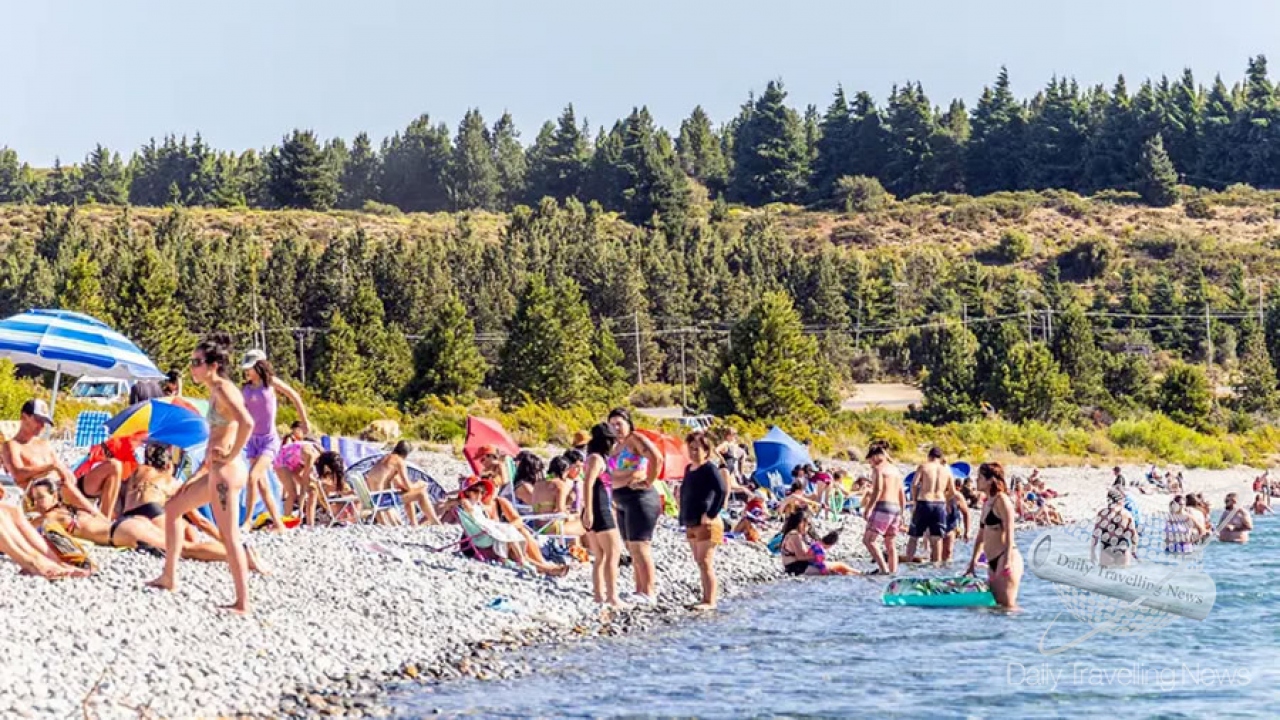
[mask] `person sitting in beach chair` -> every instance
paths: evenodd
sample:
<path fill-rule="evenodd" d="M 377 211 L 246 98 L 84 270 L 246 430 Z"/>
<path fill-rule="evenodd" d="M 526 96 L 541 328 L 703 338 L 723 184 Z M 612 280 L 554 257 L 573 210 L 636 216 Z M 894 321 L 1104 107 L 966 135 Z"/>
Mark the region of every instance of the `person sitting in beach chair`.
<path fill-rule="evenodd" d="M 572 513 L 569 503 L 574 484 L 570 478 L 581 472 L 583 461 L 581 454 L 574 449 L 552 459 L 545 474 L 539 473 L 540 477 L 533 487 L 531 499 L 534 513 L 543 518 L 532 522 L 541 533 L 578 538 L 585 534 L 581 520 Z"/>
<path fill-rule="evenodd" d="M 472 478 L 459 493 L 457 508 L 457 516 L 463 531 L 462 552 L 467 556 L 488 561 L 510 561 L 519 566 L 530 566 L 543 574 L 554 577 L 568 574 L 568 566 L 548 563 L 541 556 L 533 557 L 526 554 L 525 536 L 515 526 L 495 520 L 489 516 L 488 504 L 498 493 L 492 481 L 482 478 Z"/>
<path fill-rule="evenodd" d="M 524 554 L 540 563 L 545 561 L 539 542 L 533 531 L 526 525 L 523 519 L 510 501 L 498 495 L 496 483 L 494 484 L 495 492 L 484 497 L 485 515 L 491 520 L 508 524 L 515 528 L 525 538 L 524 549 Z"/>
<path fill-rule="evenodd" d="M 392 452 L 381 458 L 364 475 L 365 482 L 372 493 L 391 489 L 399 492 L 409 524 L 416 527 L 420 522 L 415 506 L 420 510 L 428 526 L 441 524 L 432 505 L 427 482 L 411 480 L 408 475 L 407 459 L 410 452 L 409 444 L 402 439 L 395 446 Z M 386 524 L 387 511 L 380 511 L 378 521 Z"/>
<path fill-rule="evenodd" d="M 62 532 L 76 539 L 107 547 L 145 550 L 163 556 L 165 545 L 165 532 L 146 517 L 135 515 L 108 521 L 105 517 L 70 508 L 61 503 L 50 480 L 38 480 L 32 486 L 32 502 L 39 517 L 38 525 L 47 532 Z M 220 541 L 200 542 L 183 542 L 181 550 L 182 558 L 213 562 L 227 562 L 226 546 Z M 253 551 L 246 547 L 245 551 L 249 569 L 254 572 L 264 573 Z"/>

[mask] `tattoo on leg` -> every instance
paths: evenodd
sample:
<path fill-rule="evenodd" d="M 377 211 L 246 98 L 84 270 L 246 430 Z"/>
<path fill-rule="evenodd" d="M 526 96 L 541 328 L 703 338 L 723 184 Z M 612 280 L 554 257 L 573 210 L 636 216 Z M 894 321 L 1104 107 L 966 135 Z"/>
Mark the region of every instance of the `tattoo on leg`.
<path fill-rule="evenodd" d="M 224 481 L 219 481 L 216 486 L 216 490 L 220 505 L 225 510 L 229 509 L 228 500 L 228 484 Z"/>

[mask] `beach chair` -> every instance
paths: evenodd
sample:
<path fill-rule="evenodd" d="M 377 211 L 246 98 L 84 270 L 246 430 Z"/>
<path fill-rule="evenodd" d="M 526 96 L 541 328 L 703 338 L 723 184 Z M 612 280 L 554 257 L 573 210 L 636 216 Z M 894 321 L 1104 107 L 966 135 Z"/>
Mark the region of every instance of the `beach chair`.
<path fill-rule="evenodd" d="M 326 451 L 338 452 L 343 461 L 344 466 L 350 468 L 369 457 L 384 455 L 385 451 L 382 446 L 364 441 L 340 436 L 327 436 L 321 436 L 319 444 Z"/>
<path fill-rule="evenodd" d="M 533 568 L 512 561 L 506 554 L 502 546 L 513 543 L 524 543 L 524 537 L 518 530 L 487 519 L 480 520 L 460 506 L 457 510 L 458 520 L 464 537 L 455 545 L 460 547 L 462 552 L 482 561 L 495 563 L 515 569 L 533 571 Z"/>
<path fill-rule="evenodd" d="M 663 514 L 673 518 L 678 517 L 678 504 L 674 496 L 670 486 L 665 480 L 659 480 L 654 482 L 654 488 L 658 491 L 663 503 Z"/>
<path fill-rule="evenodd" d="M 838 521 L 845 508 L 846 496 L 842 488 L 834 484 L 827 490 L 825 512 L 832 521 Z"/>
<path fill-rule="evenodd" d="M 111 414 L 104 411 L 83 411 L 76 417 L 75 430 L 73 443 L 75 448 L 80 449 L 87 448 L 105 442 L 109 436 L 105 424 L 111 419 Z"/>
<path fill-rule="evenodd" d="M 396 512 L 401 523 L 407 522 L 406 510 L 398 492 L 391 490 L 370 492 L 362 474 L 348 474 L 347 480 L 355 492 L 355 496 L 359 504 L 359 509 L 357 522 L 363 524 L 376 522 L 377 516 L 383 512 Z"/>

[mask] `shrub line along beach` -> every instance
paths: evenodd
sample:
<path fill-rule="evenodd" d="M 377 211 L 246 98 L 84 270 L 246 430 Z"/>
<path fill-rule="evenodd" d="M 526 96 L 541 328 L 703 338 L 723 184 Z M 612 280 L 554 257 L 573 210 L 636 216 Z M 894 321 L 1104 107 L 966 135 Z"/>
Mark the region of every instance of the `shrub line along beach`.
<path fill-rule="evenodd" d="M 0 649 L 12 671 L 0 679 L 0 715 L 32 717 L 87 712 L 96 717 L 176 717 L 244 715 L 385 714 L 392 710 L 382 704 L 387 685 L 408 680 L 431 682 L 462 677 L 499 678 L 529 670 L 507 650 L 575 638 L 647 631 L 661 623 L 704 622 L 683 608 L 698 600 L 698 575 L 683 533 L 665 516 L 654 537 L 658 605 L 615 612 L 603 610 L 592 601 L 589 564 L 575 564 L 567 577 L 553 580 L 525 576 L 503 567 L 468 560 L 451 551 L 434 552 L 458 540 L 458 527 L 357 527 L 295 530 L 282 537 L 254 532 L 250 543 L 272 573 L 251 579 L 255 614 L 242 618 L 212 611 L 231 596 L 225 566 L 215 563 L 183 563 L 181 589 L 172 594 L 144 590 L 143 584 L 157 573 L 162 561 L 143 553 L 92 548 L 100 569 L 90 581 L 47 582 L 19 575 L 12 563 L 0 564 L 0 596 L 7 598 L 0 619 Z M 783 579 L 780 562 L 761 545 L 731 540 L 717 553 L 715 562 L 724 595 L 732 597 L 755 585 Z M 1068 522 L 1090 518 L 1102 504 L 1112 476 L 1109 469 L 1051 468 L 1040 474 L 1060 495 L 1053 503 Z M 1202 492 L 1217 503 L 1227 491 L 1248 494 L 1251 470 L 1187 470 L 1185 490 Z M 838 523 L 818 522 L 825 529 L 840 526 L 844 537 L 828 556 L 868 569 L 867 556 L 858 541 L 865 523 L 857 514 L 845 514 Z M 410 459 L 446 484 L 468 471 L 462 461 L 440 453 L 415 453 Z M 1164 510 L 1167 494 L 1134 494 L 1144 510 Z M 962 571 L 964 552 L 959 550 L 953 574 Z M 633 585 L 629 570 L 623 568 L 622 587 Z M 1141 476 L 1145 468 L 1127 467 L 1126 475 Z"/>

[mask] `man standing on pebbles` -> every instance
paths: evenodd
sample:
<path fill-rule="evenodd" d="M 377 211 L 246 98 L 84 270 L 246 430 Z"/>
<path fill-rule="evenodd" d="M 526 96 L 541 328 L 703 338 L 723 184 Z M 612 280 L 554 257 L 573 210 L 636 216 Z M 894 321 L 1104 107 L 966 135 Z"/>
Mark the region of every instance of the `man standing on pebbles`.
<path fill-rule="evenodd" d="M 49 479 L 58 481 L 61 500 L 69 507 L 99 515 L 97 507 L 87 499 L 78 487 L 74 475 L 66 465 L 62 463 L 42 435 L 46 427 L 53 423 L 47 403 L 40 399 L 30 399 L 22 406 L 19 429 L 15 436 L 0 446 L 0 458 L 17 485 L 25 492 L 35 480 Z"/>

